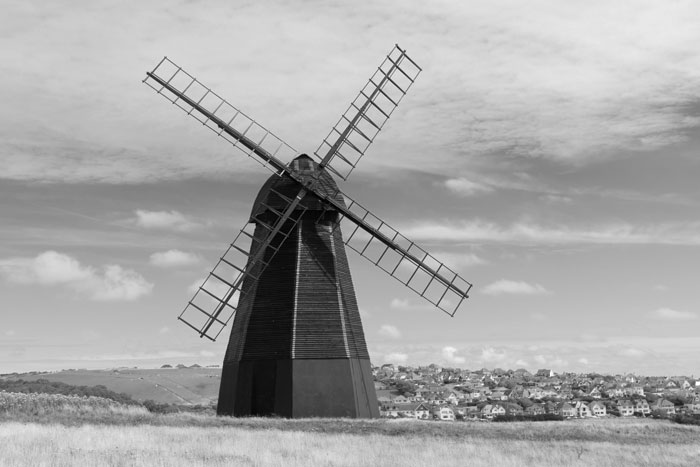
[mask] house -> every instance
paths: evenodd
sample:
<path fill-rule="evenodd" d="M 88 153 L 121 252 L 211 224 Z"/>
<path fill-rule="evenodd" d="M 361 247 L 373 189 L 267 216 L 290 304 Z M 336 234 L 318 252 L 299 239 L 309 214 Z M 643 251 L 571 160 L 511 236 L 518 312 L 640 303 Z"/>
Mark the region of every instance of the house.
<path fill-rule="evenodd" d="M 507 415 L 519 416 L 524 414 L 524 410 L 523 409 L 519 404 L 511 403 L 507 403 L 502 405 L 504 408 Z"/>
<path fill-rule="evenodd" d="M 558 415 L 560 414 L 559 405 L 558 403 L 548 401 L 544 403 L 544 405 L 545 413 Z"/>
<path fill-rule="evenodd" d="M 536 372 L 535 376 L 538 377 L 542 377 L 549 378 L 553 376 L 554 376 L 554 372 L 550 369 L 540 369 Z"/>
<path fill-rule="evenodd" d="M 642 386 L 633 384 L 628 386 L 624 388 L 625 394 L 629 396 L 636 395 L 644 396 L 644 391 Z"/>
<path fill-rule="evenodd" d="M 668 415 L 672 415 L 675 414 L 675 405 L 671 402 L 665 399 L 661 398 L 650 404 L 650 411 L 659 411 L 664 413 Z"/>
<path fill-rule="evenodd" d="M 556 413 L 562 416 L 563 417 L 572 417 L 576 416 L 577 412 L 575 408 L 570 404 L 566 402 L 562 402 L 558 404 Z"/>
<path fill-rule="evenodd" d="M 600 399 L 602 396 L 602 394 L 599 388 L 597 387 L 593 387 L 595 388 L 591 389 L 588 395 L 591 397 L 596 399 Z"/>
<path fill-rule="evenodd" d="M 624 396 L 625 394 L 623 388 L 614 385 L 610 385 L 604 391 L 608 398 L 620 398 Z"/>
<path fill-rule="evenodd" d="M 405 404 L 383 404 L 380 409 L 380 414 L 382 417 L 397 418 L 405 418 L 428 419 L 430 414 L 429 408 L 425 405 L 421 403 L 409 403 Z"/>
<path fill-rule="evenodd" d="M 529 389 L 529 398 L 534 399 L 540 399 L 544 397 L 545 397 L 545 392 L 541 387 L 535 386 L 530 388 Z"/>
<path fill-rule="evenodd" d="M 645 399 L 637 399 L 633 401 L 634 407 L 634 412 L 639 414 L 646 415 L 650 413 L 651 411 L 650 407 L 648 403 Z"/>
<path fill-rule="evenodd" d="M 574 408 L 577 416 L 581 418 L 587 418 L 592 416 L 592 414 L 588 404 L 582 401 L 576 401 L 574 405 Z"/>
<path fill-rule="evenodd" d="M 452 407 L 456 415 L 458 414 L 466 419 L 475 419 L 479 418 L 481 412 L 476 406 L 468 405 L 459 405 L 456 407 Z"/>
<path fill-rule="evenodd" d="M 459 401 L 459 396 L 453 391 L 447 391 L 449 392 L 445 392 L 442 394 L 442 398 L 447 402 L 454 405 L 457 405 Z"/>
<path fill-rule="evenodd" d="M 588 404 L 588 406 L 590 411 L 593 416 L 603 416 L 607 415 L 606 407 L 605 406 L 603 402 L 599 401 L 594 401 Z"/>
<path fill-rule="evenodd" d="M 394 397 L 393 396 L 392 402 L 396 404 L 406 404 L 410 402 L 410 400 L 406 397 L 403 395 L 398 395 Z"/>
<path fill-rule="evenodd" d="M 621 416 L 630 416 L 634 414 L 635 410 L 635 405 L 629 400 L 619 400 L 617 403 L 617 408 Z"/>
<path fill-rule="evenodd" d="M 441 406 L 434 406 L 432 412 L 433 418 L 440 420 L 447 421 L 455 421 L 455 413 L 452 407 L 445 405 Z"/>
<path fill-rule="evenodd" d="M 685 413 L 690 414 L 700 414 L 700 403 L 694 402 L 695 403 L 690 403 L 683 406 Z"/>
<path fill-rule="evenodd" d="M 476 386 L 478 387 L 474 387 L 471 389 L 470 396 L 474 399 L 478 399 L 485 398 L 488 394 L 492 393 L 488 387 L 484 386 Z"/>
<path fill-rule="evenodd" d="M 481 408 L 480 413 L 481 418 L 489 419 L 493 418 L 493 416 L 492 411 L 494 406 L 490 404 L 486 404 Z"/>
<path fill-rule="evenodd" d="M 497 416 L 506 415 L 506 410 L 504 406 L 499 404 L 495 404 L 492 406 L 492 410 L 491 412 L 493 417 Z"/>
<path fill-rule="evenodd" d="M 524 413 L 527 415 L 540 415 L 545 413 L 545 404 L 534 403 L 530 406 L 524 409 Z"/>

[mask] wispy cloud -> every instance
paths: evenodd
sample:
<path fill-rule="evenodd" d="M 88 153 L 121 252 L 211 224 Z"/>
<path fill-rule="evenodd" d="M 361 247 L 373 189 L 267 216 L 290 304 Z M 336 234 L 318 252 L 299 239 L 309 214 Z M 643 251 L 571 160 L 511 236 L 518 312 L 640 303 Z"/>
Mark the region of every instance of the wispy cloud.
<path fill-rule="evenodd" d="M 625 356 L 623 357 L 637 358 L 641 358 L 647 355 L 646 354 L 643 350 L 642 350 L 635 348 L 625 348 L 619 351 L 620 355 Z"/>
<path fill-rule="evenodd" d="M 486 193 L 493 191 L 493 187 L 464 178 L 452 178 L 454 179 L 449 179 L 444 182 L 445 186 L 451 191 L 461 196 L 471 196 Z"/>
<path fill-rule="evenodd" d="M 123 268 L 118 265 L 104 265 L 101 271 L 91 266 L 84 266 L 76 259 L 68 255 L 53 251 L 46 251 L 33 258 L 12 258 L 0 260 L 0 273 L 7 281 L 19 284 L 34 284 L 46 286 L 63 286 L 75 291 L 93 300 L 104 301 L 135 300 L 151 292 L 154 286 L 135 271 Z"/>
<path fill-rule="evenodd" d="M 449 267 L 453 269 L 462 269 L 487 263 L 486 260 L 476 254 L 467 252 L 463 253 L 459 253 L 442 251 L 436 251 L 431 253 L 436 259 L 445 263 Z"/>
<path fill-rule="evenodd" d="M 170 51 L 183 58 L 186 67 L 219 92 L 235 100 L 237 88 L 244 108 L 283 134 L 295 135 L 294 147 L 315 147 L 343 106 L 329 106 L 327 102 L 347 102 L 383 51 L 375 45 L 398 36 L 425 70 L 404 108 L 409 114 L 394 131 L 396 151 L 387 151 L 384 158 L 363 160 L 365 167 L 380 163 L 391 166 L 433 168 L 445 174 L 469 156 L 501 154 L 576 162 L 604 157 L 619 149 L 645 151 L 682 141 L 700 121 L 689 109 L 699 95 L 700 57 L 694 45 L 700 42 L 694 2 L 641 1 L 610 6 L 605 2 L 569 2 L 497 0 L 480 5 L 431 1 L 427 3 L 364 2 L 364 15 L 354 15 L 355 4 L 234 4 L 222 3 L 203 11 L 194 4 L 183 4 L 176 13 L 168 11 L 161 0 L 145 5 L 139 18 L 129 17 L 129 12 L 97 7 L 76 14 L 76 6 L 58 3 L 38 17 L 29 9 L 11 5 L 0 25 L 10 46 L 1 70 L 7 94 L 5 101 L 15 112 L 0 120 L 2 152 L 12 156 L 3 176 L 19 179 L 114 182 L 229 175 L 248 165 L 242 156 L 239 165 L 226 163 L 225 151 L 213 137 L 176 117 L 171 107 L 136 89 L 134 73 Z M 243 38 L 255 35 L 255 19 L 264 15 L 270 23 L 284 24 L 233 56 L 197 53 L 204 48 L 229 42 L 231 27 Z M 52 122 L 52 133 L 37 125 L 47 102 L 62 117 Z M 382 18 L 385 30 L 361 39 L 353 32 L 373 27 L 372 18 Z M 156 16 L 163 18 L 158 41 L 149 40 L 150 29 L 143 26 Z M 177 42 L 184 17 L 191 33 L 186 44 Z M 85 39 L 97 34 L 118 47 L 103 47 Z M 59 78 L 51 72 L 59 62 L 67 66 Z M 339 50 L 331 66 L 321 58 Z M 175 51 L 162 50 L 167 43 L 178 44 Z M 231 84 L 230 69 L 239 70 Z M 428 147 L 436 157 L 423 157 Z M 307 21 L 311 15 L 318 19 L 311 26 Z M 41 28 L 41 39 L 31 32 Z M 103 92 L 107 81 L 113 92 Z M 306 112 L 292 111 L 303 104 Z M 80 109 L 73 103 L 81 97 Z"/>
<path fill-rule="evenodd" d="M 190 231 L 198 228 L 202 226 L 200 223 L 196 222 L 179 212 L 174 210 L 168 211 L 159 211 L 135 210 L 135 217 L 129 221 L 139 227 L 146 229 L 155 229 L 181 231 Z"/>
<path fill-rule="evenodd" d="M 532 284 L 521 281 L 504 280 L 506 279 L 491 283 L 482 289 L 482 293 L 489 295 L 502 295 L 506 294 L 527 295 L 543 295 L 551 293 L 540 284 Z"/>
<path fill-rule="evenodd" d="M 196 254 L 181 251 L 179 250 L 173 249 L 163 252 L 157 252 L 150 255 L 149 261 L 152 265 L 163 268 L 186 266 L 195 264 L 201 260 Z"/>
<path fill-rule="evenodd" d="M 460 221 L 424 222 L 400 229 L 407 237 L 416 240 L 463 242 L 481 242 L 535 244 L 655 244 L 678 245 L 700 245 L 700 222 L 668 223 L 653 225 L 635 225 L 623 223 L 607 224 L 588 227 L 580 227 L 563 225 L 545 226 L 539 224 L 522 222 L 504 226 L 491 222 L 480 220 L 473 221 Z"/>
<path fill-rule="evenodd" d="M 397 339 L 401 337 L 401 333 L 399 329 L 393 325 L 385 324 L 380 327 L 379 332 L 381 336 L 393 339 Z"/>
<path fill-rule="evenodd" d="M 393 298 L 390 303 L 390 307 L 396 309 L 406 309 L 412 306 L 408 299 Z"/>
<path fill-rule="evenodd" d="M 659 320 L 668 321 L 687 321 L 694 320 L 698 319 L 698 315 L 695 313 L 687 311 L 681 311 L 663 307 L 656 310 L 651 313 L 652 318 Z"/>
<path fill-rule="evenodd" d="M 466 357 L 456 355 L 458 351 L 455 347 L 447 346 L 442 348 L 441 354 L 445 362 L 451 365 L 458 365 L 466 363 Z"/>
<path fill-rule="evenodd" d="M 404 353 L 398 352 L 393 352 L 385 355 L 384 356 L 383 360 L 385 363 L 404 364 L 408 361 L 408 355 Z"/>

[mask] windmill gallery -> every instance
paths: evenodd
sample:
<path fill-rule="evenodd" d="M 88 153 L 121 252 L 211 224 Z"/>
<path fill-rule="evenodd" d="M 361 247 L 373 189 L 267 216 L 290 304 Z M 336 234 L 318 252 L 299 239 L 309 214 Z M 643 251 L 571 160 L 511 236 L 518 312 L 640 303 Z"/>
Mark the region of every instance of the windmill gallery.
<path fill-rule="evenodd" d="M 345 249 L 346 245 L 444 311 L 453 316 L 472 285 L 340 191 L 333 176 L 346 180 L 421 71 L 398 45 L 394 47 L 312 156 L 300 153 L 234 107 L 166 57 L 148 74 L 144 82 L 203 124 L 273 172 L 254 201 L 249 223 L 243 228 L 178 318 L 202 336 L 214 341 L 233 318 L 233 325 L 224 361 L 217 413 L 221 415 L 275 415 L 287 417 L 378 417 L 378 407 L 370 369 L 370 363 Z M 341 223 L 347 234 L 341 234 Z"/>

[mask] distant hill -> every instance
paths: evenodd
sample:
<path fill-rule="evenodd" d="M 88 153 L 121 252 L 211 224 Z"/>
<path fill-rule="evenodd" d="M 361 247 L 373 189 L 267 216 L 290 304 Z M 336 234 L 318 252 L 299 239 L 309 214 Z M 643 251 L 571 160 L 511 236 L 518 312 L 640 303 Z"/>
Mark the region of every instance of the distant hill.
<path fill-rule="evenodd" d="M 149 399 L 162 404 L 197 405 L 208 405 L 218 398 L 221 368 L 211 368 L 191 367 L 183 368 L 138 369 L 131 368 L 103 370 L 66 370 L 53 373 L 4 375 L 2 379 L 11 380 L 21 379 L 28 381 L 42 379 L 54 382 L 60 382 L 76 386 L 97 386 L 101 385 L 114 392 L 127 394 L 137 401 L 142 402 Z"/>

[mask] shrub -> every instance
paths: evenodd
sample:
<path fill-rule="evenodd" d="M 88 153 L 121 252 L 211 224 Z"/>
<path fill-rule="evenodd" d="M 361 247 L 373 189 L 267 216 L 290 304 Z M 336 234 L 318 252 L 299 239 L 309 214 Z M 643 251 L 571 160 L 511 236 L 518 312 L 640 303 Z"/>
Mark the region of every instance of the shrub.
<path fill-rule="evenodd" d="M 75 386 L 60 382 L 41 379 L 30 381 L 26 381 L 21 379 L 15 380 L 4 380 L 0 379 L 0 391 L 15 393 L 52 394 L 80 396 L 87 397 L 97 397 L 114 401 L 121 404 L 132 405 L 141 405 L 136 400 L 132 399 L 129 395 L 112 391 L 102 385 L 92 386 Z"/>
<path fill-rule="evenodd" d="M 548 413 L 543 414 L 527 415 L 503 415 L 495 416 L 493 419 L 494 422 L 505 422 L 528 421 L 564 421 L 564 416 Z"/>
<path fill-rule="evenodd" d="M 158 403 L 152 400 L 145 400 L 142 405 L 150 412 L 161 414 L 166 414 L 175 413 L 179 412 L 178 408 L 170 404 Z"/>
<path fill-rule="evenodd" d="M 672 421 L 682 424 L 696 425 L 700 426 L 700 414 L 678 414 L 672 417 Z"/>

